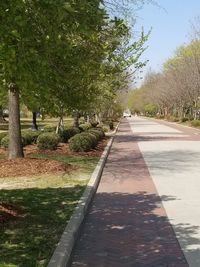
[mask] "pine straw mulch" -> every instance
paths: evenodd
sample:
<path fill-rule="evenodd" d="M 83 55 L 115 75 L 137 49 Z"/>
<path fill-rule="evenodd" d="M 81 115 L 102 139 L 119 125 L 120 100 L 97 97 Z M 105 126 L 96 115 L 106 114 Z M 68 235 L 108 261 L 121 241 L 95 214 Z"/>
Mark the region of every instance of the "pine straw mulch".
<path fill-rule="evenodd" d="M 38 150 L 36 145 L 31 145 L 24 148 L 26 158 L 20 159 L 10 160 L 4 159 L 0 159 L 0 178 L 11 177 L 30 176 L 43 174 L 47 174 L 61 172 L 71 172 L 75 168 L 70 164 L 54 160 L 48 159 L 34 159 L 34 155 L 42 154 L 51 155 L 59 155 L 74 156 L 97 157 L 101 155 L 109 139 L 108 137 L 101 141 L 95 149 L 88 152 L 71 152 L 68 145 L 63 143 L 59 145 L 58 149 L 54 151 L 47 150 L 43 151 Z M 4 149 L 0 151 L 1 154 L 6 153 Z M 32 158 L 27 158 L 30 154 Z"/>

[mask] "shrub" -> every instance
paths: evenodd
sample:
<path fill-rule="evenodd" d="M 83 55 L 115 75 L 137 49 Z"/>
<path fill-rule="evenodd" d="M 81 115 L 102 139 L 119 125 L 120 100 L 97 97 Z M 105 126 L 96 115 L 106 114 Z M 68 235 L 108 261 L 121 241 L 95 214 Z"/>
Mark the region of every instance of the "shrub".
<path fill-rule="evenodd" d="M 94 133 L 90 132 L 84 132 L 81 134 L 87 138 L 89 137 L 91 139 L 92 143 L 92 148 L 95 148 L 97 146 L 99 139 Z"/>
<path fill-rule="evenodd" d="M 59 134 L 61 141 L 62 142 L 67 143 L 70 138 L 79 133 L 80 133 L 80 132 L 79 128 L 73 127 L 68 127 L 70 128 L 65 128 L 64 130 L 59 133 Z"/>
<path fill-rule="evenodd" d="M 5 148 L 8 148 L 9 144 L 9 136 L 7 135 L 1 139 L 1 146 Z"/>
<path fill-rule="evenodd" d="M 98 127 L 96 126 L 100 123 L 95 121 L 93 122 L 91 122 L 91 126 L 94 127 Z"/>
<path fill-rule="evenodd" d="M 0 143 L 1 141 L 8 133 L 6 132 L 1 132 L 3 133 L 0 133 Z"/>
<path fill-rule="evenodd" d="M 79 125 L 79 129 L 82 131 L 85 131 L 91 128 L 93 126 L 89 123 L 84 123 Z"/>
<path fill-rule="evenodd" d="M 167 116 L 167 120 L 173 122 L 178 122 L 179 120 L 177 117 L 173 116 Z"/>
<path fill-rule="evenodd" d="M 58 135 L 54 133 L 43 133 L 39 135 L 37 139 L 37 144 L 39 149 L 43 150 L 47 149 L 51 150 L 55 150 L 56 149 L 58 145 L 60 140 Z"/>
<path fill-rule="evenodd" d="M 22 136 L 23 144 L 24 146 L 32 144 L 35 144 L 37 141 L 38 136 L 42 133 L 39 131 L 25 130 L 23 131 L 22 132 Z"/>
<path fill-rule="evenodd" d="M 182 119 L 181 117 L 181 122 L 187 122 L 189 119 L 187 117 L 183 117 Z"/>
<path fill-rule="evenodd" d="M 191 125 L 194 127 L 199 127 L 200 125 L 200 120 L 193 120 L 192 122 L 191 120 Z"/>
<path fill-rule="evenodd" d="M 87 131 L 96 135 L 98 139 L 99 140 L 103 139 L 105 135 L 104 130 L 103 132 L 102 128 L 96 128 L 94 129 L 90 129 Z"/>
<path fill-rule="evenodd" d="M 109 131 L 109 128 L 105 126 L 103 126 L 102 129 L 104 133 Z"/>
<path fill-rule="evenodd" d="M 75 152 L 86 152 L 92 149 L 93 145 L 93 143 L 92 139 L 88 134 L 87 136 L 84 134 L 81 133 L 74 136 L 75 137 L 70 138 L 69 142 L 69 146 L 70 150 L 74 151 Z"/>
<path fill-rule="evenodd" d="M 55 132 L 56 130 L 56 126 L 52 125 L 45 125 L 43 129 L 44 132 Z"/>
<path fill-rule="evenodd" d="M 109 125 L 110 130 L 113 130 L 114 129 L 114 125 L 112 120 L 111 122 L 110 120 Z"/>

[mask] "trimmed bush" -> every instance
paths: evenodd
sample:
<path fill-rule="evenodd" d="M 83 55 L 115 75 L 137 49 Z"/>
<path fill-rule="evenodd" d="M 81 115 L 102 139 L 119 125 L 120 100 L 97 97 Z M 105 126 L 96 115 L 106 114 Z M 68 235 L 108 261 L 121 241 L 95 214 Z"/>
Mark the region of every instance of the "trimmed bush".
<path fill-rule="evenodd" d="M 98 122 L 94 121 L 96 122 L 91 122 L 91 126 L 94 127 L 98 127 L 96 126 L 100 123 Z"/>
<path fill-rule="evenodd" d="M 112 120 L 111 122 L 110 120 L 109 125 L 110 130 L 113 130 L 114 128 L 114 124 Z"/>
<path fill-rule="evenodd" d="M 84 123 L 79 125 L 79 129 L 82 131 L 86 131 L 92 127 L 93 126 L 89 123 Z"/>
<path fill-rule="evenodd" d="M 69 127 L 71 128 L 66 128 L 62 131 L 59 133 L 59 134 L 61 141 L 62 142 L 67 143 L 70 138 L 79 133 L 80 133 L 80 132 L 79 128 L 73 127 Z"/>
<path fill-rule="evenodd" d="M 3 132 L 1 133 L 0 134 L 0 143 L 2 139 L 7 135 L 9 134 L 7 132 Z"/>
<path fill-rule="evenodd" d="M 98 139 L 99 140 L 103 139 L 105 135 L 104 130 L 103 132 L 102 128 L 94 128 L 90 129 L 87 131 L 96 135 Z"/>
<path fill-rule="evenodd" d="M 87 137 L 88 138 L 89 137 L 91 139 L 92 143 L 92 148 L 95 148 L 97 146 L 99 139 L 96 135 L 91 132 L 85 132 L 81 133 L 82 135 Z"/>
<path fill-rule="evenodd" d="M 105 126 L 103 126 L 102 129 L 104 133 L 109 131 L 109 128 Z"/>
<path fill-rule="evenodd" d="M 182 119 L 181 117 L 181 122 L 187 122 L 189 119 L 187 117 L 183 117 Z"/>
<path fill-rule="evenodd" d="M 69 147 L 71 151 L 78 152 L 86 152 L 92 149 L 93 147 L 93 141 L 90 135 L 86 135 L 81 133 L 74 136 L 75 137 L 70 138 L 69 143 Z"/>
<path fill-rule="evenodd" d="M 44 132 L 55 132 L 56 130 L 56 126 L 52 125 L 45 125 L 43 129 Z"/>
<path fill-rule="evenodd" d="M 8 148 L 9 144 L 9 136 L 7 135 L 1 139 L 1 146 L 4 148 Z"/>
<path fill-rule="evenodd" d="M 191 125 L 194 127 L 200 127 L 200 120 L 193 120 L 192 122 L 191 120 Z"/>
<path fill-rule="evenodd" d="M 24 146 L 32 144 L 35 144 L 37 141 L 38 136 L 42 133 L 39 131 L 25 130 L 23 131 L 22 132 L 22 136 L 23 144 Z"/>
<path fill-rule="evenodd" d="M 51 150 L 55 150 L 57 147 L 59 143 L 60 139 L 58 135 L 54 133 L 43 133 L 39 135 L 37 139 L 37 145 L 40 150 L 47 150 L 45 149 Z"/>

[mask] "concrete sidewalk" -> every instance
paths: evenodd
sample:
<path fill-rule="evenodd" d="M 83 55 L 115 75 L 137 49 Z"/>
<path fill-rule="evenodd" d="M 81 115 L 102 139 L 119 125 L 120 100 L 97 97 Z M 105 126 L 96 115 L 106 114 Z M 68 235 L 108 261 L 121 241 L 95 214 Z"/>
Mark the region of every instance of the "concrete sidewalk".
<path fill-rule="evenodd" d="M 74 267 L 184 267 L 188 266 L 167 216 L 146 165 L 130 127 L 128 122 L 125 118 L 121 124 L 114 141 L 112 149 L 105 167 L 99 187 L 84 224 L 78 241 L 74 251 L 71 266 Z"/>

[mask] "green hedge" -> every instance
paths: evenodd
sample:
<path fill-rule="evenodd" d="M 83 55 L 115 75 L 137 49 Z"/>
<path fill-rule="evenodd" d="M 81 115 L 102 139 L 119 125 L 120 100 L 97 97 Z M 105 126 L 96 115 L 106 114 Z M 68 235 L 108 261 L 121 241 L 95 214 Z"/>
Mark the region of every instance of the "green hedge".
<path fill-rule="evenodd" d="M 92 128 L 87 131 L 94 134 L 99 138 L 97 139 L 102 140 L 104 138 L 105 134 L 102 128 Z"/>
<path fill-rule="evenodd" d="M 47 150 L 45 149 L 51 150 L 55 150 L 57 147 L 59 143 L 60 139 L 58 135 L 54 133 L 43 133 L 39 135 L 37 139 L 37 145 L 40 150 Z"/>
<path fill-rule="evenodd" d="M 54 125 L 45 125 L 43 129 L 43 132 L 55 132 L 56 130 L 56 126 Z"/>
<path fill-rule="evenodd" d="M 191 120 L 191 125 L 194 127 L 199 127 L 200 125 L 200 120 L 193 120 L 192 122 Z"/>
<path fill-rule="evenodd" d="M 95 148 L 97 145 L 99 141 L 99 139 L 96 135 L 91 132 L 83 132 L 82 135 L 83 136 L 87 137 L 85 138 L 90 138 L 92 142 L 92 148 Z"/>
<path fill-rule="evenodd" d="M 74 137 L 70 138 L 69 143 L 69 147 L 71 151 L 78 152 L 85 152 L 90 151 L 93 147 L 93 138 L 88 134 L 86 135 L 82 133 L 75 135 Z"/>
<path fill-rule="evenodd" d="M 79 128 L 73 127 L 68 127 L 70 128 L 66 128 L 59 133 L 59 134 L 61 141 L 62 142 L 67 143 L 70 138 L 79 133 L 80 133 L 80 132 Z"/>
<path fill-rule="evenodd" d="M 84 123 L 79 125 L 79 129 L 82 131 L 85 131 L 91 128 L 93 126 L 89 123 Z"/>
<path fill-rule="evenodd" d="M 32 144 L 35 144 L 37 141 L 38 136 L 42 133 L 40 131 L 24 130 L 22 132 L 22 141 L 24 146 Z"/>

